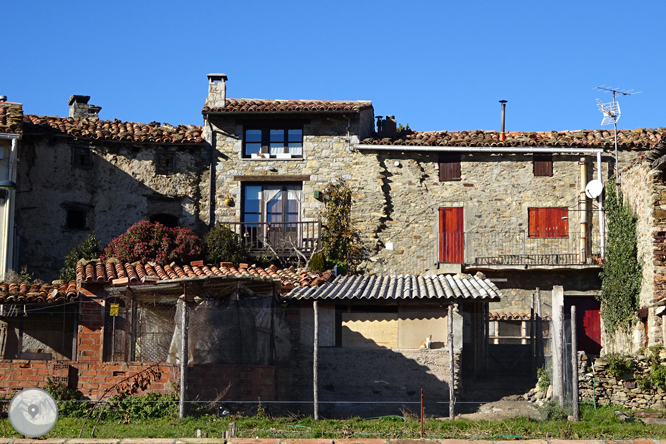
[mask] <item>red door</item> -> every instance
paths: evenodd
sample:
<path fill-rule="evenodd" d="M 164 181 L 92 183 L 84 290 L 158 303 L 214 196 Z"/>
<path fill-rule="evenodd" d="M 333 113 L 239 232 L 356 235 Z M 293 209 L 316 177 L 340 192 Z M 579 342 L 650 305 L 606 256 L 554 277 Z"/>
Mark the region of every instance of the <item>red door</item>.
<path fill-rule="evenodd" d="M 462 264 L 464 261 L 464 234 L 463 211 L 463 207 L 454 207 L 450 208 L 439 208 L 439 261 L 445 263 L 453 263 Z"/>
<path fill-rule="evenodd" d="M 571 305 L 576 305 L 576 322 L 578 350 L 583 351 L 589 354 L 599 355 L 601 347 L 601 331 L 600 308 L 600 302 L 593 297 L 566 297 L 564 305 L 565 315 L 570 313 Z"/>

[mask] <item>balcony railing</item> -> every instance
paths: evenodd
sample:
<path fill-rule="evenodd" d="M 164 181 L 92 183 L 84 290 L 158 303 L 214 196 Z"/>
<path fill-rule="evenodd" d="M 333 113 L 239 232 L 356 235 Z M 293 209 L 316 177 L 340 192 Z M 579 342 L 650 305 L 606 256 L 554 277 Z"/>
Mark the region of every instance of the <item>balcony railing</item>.
<path fill-rule="evenodd" d="M 239 241 L 245 245 L 252 254 L 273 253 L 281 257 L 288 257 L 297 256 L 296 251 L 308 255 L 321 248 L 321 221 L 308 221 L 306 222 L 277 222 L 267 223 L 245 222 L 220 222 L 220 224 L 228 227 L 239 236 Z"/>
<path fill-rule="evenodd" d="M 436 272 L 438 263 L 464 264 L 467 268 L 482 267 L 523 266 L 559 267 L 577 265 L 599 265 L 603 263 L 599 233 L 595 232 L 581 242 L 580 232 L 571 233 L 566 237 L 554 237 L 544 238 L 530 237 L 526 231 L 515 232 L 475 232 L 455 233 L 445 232 L 439 233 L 437 238 L 401 257 L 399 262 L 387 262 L 381 272 L 385 274 L 418 274 L 426 272 Z"/>
<path fill-rule="evenodd" d="M 525 230 L 517 232 L 477 232 L 455 233 L 445 232 L 439 233 L 439 262 L 460 263 L 471 265 L 551 265 L 555 266 L 568 265 L 593 265 L 602 263 L 600 237 L 598 231 L 582 238 L 579 232 L 570 233 L 566 236 L 540 237 L 531 236 Z"/>

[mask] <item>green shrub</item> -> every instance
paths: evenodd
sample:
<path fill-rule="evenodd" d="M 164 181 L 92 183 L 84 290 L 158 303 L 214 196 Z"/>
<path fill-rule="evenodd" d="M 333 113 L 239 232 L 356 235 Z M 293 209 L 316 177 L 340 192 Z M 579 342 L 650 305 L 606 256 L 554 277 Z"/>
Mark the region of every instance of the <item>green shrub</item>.
<path fill-rule="evenodd" d="M 153 419 L 167 417 L 176 417 L 178 413 L 178 402 L 179 398 L 177 394 L 166 394 L 151 392 L 141 395 L 137 395 L 126 397 L 121 400 L 114 396 L 110 398 L 109 406 L 114 410 L 123 414 L 125 418 L 146 419 Z"/>
<path fill-rule="evenodd" d="M 552 400 L 547 402 L 540 408 L 542 420 L 548 421 L 552 421 L 567 420 L 568 415 L 565 409 L 561 406 L 556 398 Z"/>
<path fill-rule="evenodd" d="M 652 365 L 651 372 L 649 376 L 649 381 L 655 386 L 663 390 L 666 390 L 666 366 L 656 363 Z"/>
<path fill-rule="evenodd" d="M 626 373 L 631 372 L 634 366 L 634 363 L 631 357 L 614 353 L 615 354 L 610 354 L 605 357 L 608 364 L 607 368 L 608 372 L 618 379 L 621 379 Z"/>
<path fill-rule="evenodd" d="M 56 400 L 58 405 L 59 415 L 63 416 L 80 417 L 87 415 L 92 406 L 90 403 L 80 391 L 76 390 L 61 382 L 55 382 L 50 379 L 52 378 L 47 378 L 47 384 L 42 388 L 46 391 Z"/>
<path fill-rule="evenodd" d="M 538 387 L 539 391 L 546 393 L 551 383 L 550 380 L 550 373 L 549 369 L 544 367 L 540 367 L 537 371 L 538 383 Z"/>
<path fill-rule="evenodd" d="M 324 252 L 320 252 L 316 254 L 315 254 L 312 259 L 309 265 L 309 268 L 314 271 L 322 271 L 320 272 L 326 271 L 326 261 L 327 263 Z"/>
<path fill-rule="evenodd" d="M 226 225 L 218 225 L 209 231 L 204 237 L 204 242 L 207 247 L 206 261 L 209 263 L 218 264 L 221 262 L 232 262 L 235 264 L 245 261 L 248 255 L 247 248 L 239 241 L 239 236 L 235 233 Z"/>
<path fill-rule="evenodd" d="M 100 242 L 93 232 L 82 243 L 74 248 L 65 256 L 64 262 L 64 266 L 60 271 L 60 279 L 67 282 L 76 279 L 76 264 L 81 259 L 89 260 L 98 258 L 100 251 Z"/>
<path fill-rule="evenodd" d="M 327 259 L 326 264 L 326 269 L 330 270 L 335 269 L 336 266 L 337 268 L 337 274 L 340 275 L 347 275 L 349 271 L 349 265 L 346 261 Z"/>

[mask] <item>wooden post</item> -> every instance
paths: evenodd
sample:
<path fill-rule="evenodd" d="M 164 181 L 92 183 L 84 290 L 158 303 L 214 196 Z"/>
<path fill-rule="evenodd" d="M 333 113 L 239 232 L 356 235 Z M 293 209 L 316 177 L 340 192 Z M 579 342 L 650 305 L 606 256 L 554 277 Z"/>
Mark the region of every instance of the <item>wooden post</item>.
<path fill-rule="evenodd" d="M 535 326 L 536 330 L 536 334 L 537 360 L 537 367 L 545 364 L 544 351 L 543 333 L 542 316 L 542 311 L 541 296 L 539 286 L 536 289 L 536 322 Z"/>
<path fill-rule="evenodd" d="M 454 339 L 453 330 L 453 305 L 449 305 L 448 310 L 448 340 L 449 362 L 449 370 L 450 374 L 449 387 L 449 417 L 451 420 L 455 419 L 455 394 L 454 390 L 455 382 L 455 373 L 454 354 L 453 337 Z"/>
<path fill-rule="evenodd" d="M 313 391 L 314 407 L 313 405 L 314 413 L 314 419 L 317 420 L 319 419 L 318 390 L 318 352 L 319 332 L 318 305 L 318 301 L 315 300 L 313 303 L 314 317 L 314 323 L 313 366 Z"/>
<path fill-rule="evenodd" d="M 530 348 L 531 352 L 530 355 L 530 359 L 532 374 L 536 374 L 537 363 L 536 354 L 537 348 L 536 344 L 535 325 L 536 325 L 535 321 L 536 293 L 533 293 L 531 296 L 530 324 Z"/>
<path fill-rule="evenodd" d="M 422 440 L 424 437 L 424 400 L 423 389 L 421 389 L 420 408 L 420 416 L 421 433 L 420 435 Z"/>
<path fill-rule="evenodd" d="M 572 397 L 573 419 L 575 422 L 579 421 L 579 391 L 578 370 L 577 347 L 576 311 L 575 305 L 571 305 L 571 337 L 572 351 L 571 355 L 572 371 Z"/>
<path fill-rule="evenodd" d="M 180 370 L 180 387 L 179 410 L 179 418 L 183 418 L 185 413 L 185 398 L 186 392 L 187 372 L 188 350 L 188 330 L 189 316 L 188 307 L 186 301 L 185 291 L 184 289 L 183 299 L 177 302 L 182 303 L 181 324 Z"/>

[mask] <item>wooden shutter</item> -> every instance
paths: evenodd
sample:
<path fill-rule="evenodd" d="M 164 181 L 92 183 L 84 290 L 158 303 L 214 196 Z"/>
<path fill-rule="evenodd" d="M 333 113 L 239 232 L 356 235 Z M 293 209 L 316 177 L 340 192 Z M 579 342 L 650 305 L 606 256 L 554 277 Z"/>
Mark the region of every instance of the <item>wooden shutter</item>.
<path fill-rule="evenodd" d="M 568 208 L 528 208 L 528 223 L 529 237 L 542 238 L 564 238 L 568 237 Z"/>
<path fill-rule="evenodd" d="M 461 180 L 461 157 L 460 153 L 441 153 L 439 160 L 439 181 L 457 181 Z"/>
<path fill-rule="evenodd" d="M 534 172 L 534 176 L 553 176 L 553 165 L 552 154 L 535 154 L 533 157 Z"/>

